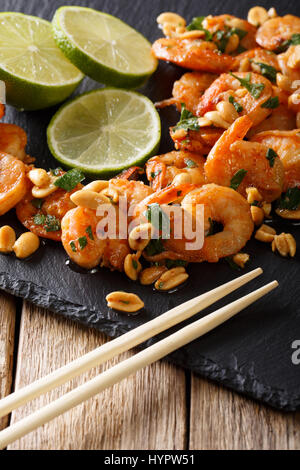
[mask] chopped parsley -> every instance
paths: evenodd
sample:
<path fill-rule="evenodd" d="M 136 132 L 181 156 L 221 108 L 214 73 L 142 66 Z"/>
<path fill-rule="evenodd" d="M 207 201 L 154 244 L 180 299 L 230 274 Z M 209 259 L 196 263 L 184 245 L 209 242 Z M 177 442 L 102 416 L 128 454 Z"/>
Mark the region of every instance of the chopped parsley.
<path fill-rule="evenodd" d="M 274 67 L 264 63 L 254 61 L 252 62 L 260 67 L 261 74 L 267 78 L 273 83 L 276 83 L 276 77 L 277 71 Z"/>
<path fill-rule="evenodd" d="M 41 209 L 42 206 L 44 202 L 44 199 L 36 198 L 32 200 L 31 203 L 35 208 L 40 209 Z"/>
<path fill-rule="evenodd" d="M 170 228 L 170 223 L 169 218 L 164 211 L 163 211 L 158 203 L 148 204 L 146 211 L 145 210 L 144 215 L 147 219 L 156 229 L 165 234 L 169 234 Z"/>
<path fill-rule="evenodd" d="M 300 190 L 297 186 L 293 188 L 289 188 L 286 192 L 286 193 L 281 195 L 281 197 L 278 202 L 278 208 L 288 210 L 296 210 L 299 208 L 300 204 Z"/>
<path fill-rule="evenodd" d="M 229 101 L 234 107 L 238 113 L 242 112 L 243 110 L 243 106 L 241 105 L 236 101 L 235 100 L 233 96 L 231 94 L 229 97 Z"/>
<path fill-rule="evenodd" d="M 165 262 L 166 267 L 169 269 L 176 267 L 186 267 L 188 263 L 187 261 L 181 260 L 176 260 L 166 259 Z"/>
<path fill-rule="evenodd" d="M 86 232 L 91 240 L 94 240 L 94 236 L 93 235 L 91 226 L 89 226 L 86 228 Z"/>
<path fill-rule="evenodd" d="M 267 152 L 266 157 L 269 162 L 271 168 L 273 167 L 275 162 L 275 158 L 279 156 L 277 154 L 272 148 L 268 148 Z"/>
<path fill-rule="evenodd" d="M 184 161 L 186 162 L 185 163 L 187 167 L 192 168 L 198 167 L 198 166 L 193 160 L 189 159 L 188 159 Z"/>
<path fill-rule="evenodd" d="M 198 118 L 191 113 L 191 112 L 187 110 L 185 104 L 181 102 L 181 115 L 180 120 L 173 129 L 173 132 L 179 129 L 183 129 L 186 131 L 191 130 L 198 131 L 200 128 L 198 121 Z"/>
<path fill-rule="evenodd" d="M 54 183 L 54 185 L 68 192 L 72 191 L 77 185 L 79 183 L 85 178 L 84 174 L 78 169 L 75 168 L 70 170 L 63 175 L 58 178 Z"/>
<path fill-rule="evenodd" d="M 71 241 L 69 244 L 73 252 L 74 252 L 78 251 L 76 250 L 76 246 L 74 241 Z"/>
<path fill-rule="evenodd" d="M 229 72 L 231 76 L 232 76 L 238 80 L 242 86 L 244 86 L 255 99 L 259 98 L 262 92 L 265 87 L 265 85 L 261 83 L 251 83 L 251 73 L 247 74 L 246 78 L 240 78 L 231 72 Z"/>
<path fill-rule="evenodd" d="M 87 241 L 87 237 L 85 236 L 80 237 L 78 239 L 78 243 L 81 250 L 83 250 L 86 246 L 88 242 Z"/>
<path fill-rule="evenodd" d="M 51 232 L 58 231 L 61 229 L 61 225 L 59 220 L 54 216 L 51 215 L 37 214 L 34 217 L 34 223 L 37 225 L 43 225 L 46 231 L 47 232 Z"/>
<path fill-rule="evenodd" d="M 162 171 L 163 170 L 159 170 L 155 172 L 151 172 L 150 177 L 151 175 L 152 180 L 153 179 L 160 175 Z"/>
<path fill-rule="evenodd" d="M 276 53 L 278 53 L 285 52 L 288 48 L 289 46 L 294 45 L 300 45 L 300 33 L 296 33 L 292 35 L 290 40 L 286 40 L 282 42 L 280 46 L 276 49 Z"/>
<path fill-rule="evenodd" d="M 132 264 L 134 269 L 137 270 L 138 268 L 138 264 L 136 260 L 134 259 L 132 259 Z"/>
<path fill-rule="evenodd" d="M 186 28 L 188 31 L 197 30 L 203 31 L 205 34 L 205 40 L 208 41 L 212 41 L 213 36 L 212 35 L 208 30 L 203 27 L 203 22 L 205 18 L 205 16 L 202 16 L 198 17 L 194 17 L 191 22 Z"/>
<path fill-rule="evenodd" d="M 279 104 L 279 100 L 278 96 L 274 96 L 276 97 L 271 97 L 263 103 L 261 104 L 261 108 L 274 109 L 278 107 L 280 103 Z"/>
<path fill-rule="evenodd" d="M 230 188 L 237 190 L 244 178 L 247 172 L 247 170 L 241 169 L 237 171 L 231 179 L 230 184 Z"/>
<path fill-rule="evenodd" d="M 164 250 L 165 252 L 162 242 L 160 238 L 158 239 L 151 239 L 145 250 L 147 255 L 150 256 L 154 256 L 154 255 L 162 253 Z"/>

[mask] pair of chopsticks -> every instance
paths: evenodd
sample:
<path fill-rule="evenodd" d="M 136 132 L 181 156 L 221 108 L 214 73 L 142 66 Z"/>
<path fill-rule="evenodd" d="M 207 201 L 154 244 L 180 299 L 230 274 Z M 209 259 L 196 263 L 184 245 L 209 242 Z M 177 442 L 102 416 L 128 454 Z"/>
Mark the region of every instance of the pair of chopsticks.
<path fill-rule="evenodd" d="M 278 286 L 278 282 L 274 281 L 192 323 L 127 359 L 121 362 L 89 381 L 0 432 L 0 449 L 4 448 L 9 444 L 109 387 L 147 366 L 212 330 Z M 55 388 L 90 369 L 140 344 L 161 332 L 191 317 L 255 278 L 262 273 L 262 269 L 258 268 L 250 272 L 178 306 L 154 319 L 103 345 L 31 384 L 11 394 L 0 401 L 0 418 L 8 414 L 14 409 Z"/>

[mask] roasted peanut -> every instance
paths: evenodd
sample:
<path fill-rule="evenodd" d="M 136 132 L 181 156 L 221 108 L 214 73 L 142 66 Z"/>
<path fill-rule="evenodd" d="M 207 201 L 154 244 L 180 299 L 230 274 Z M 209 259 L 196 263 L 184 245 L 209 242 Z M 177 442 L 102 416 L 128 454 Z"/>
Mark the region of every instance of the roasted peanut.
<path fill-rule="evenodd" d="M 106 187 L 108 188 L 106 188 L 100 192 L 101 195 L 106 197 L 106 198 L 110 199 L 110 201 L 114 203 L 118 203 L 119 199 L 119 195 L 118 191 L 114 188 Z"/>
<path fill-rule="evenodd" d="M 269 18 L 274 18 L 278 16 L 275 8 L 273 7 L 272 7 L 268 10 L 267 14 L 268 13 Z"/>
<path fill-rule="evenodd" d="M 39 168 L 35 168 L 31 170 L 30 170 L 28 174 L 28 176 L 30 180 L 35 186 L 40 187 L 44 187 L 50 184 L 50 177 L 46 171 L 46 170 Z"/>
<path fill-rule="evenodd" d="M 233 52 L 238 48 L 239 44 L 239 36 L 236 34 L 232 34 L 229 38 L 229 39 L 226 46 L 225 51 L 226 54 L 229 54 Z"/>
<path fill-rule="evenodd" d="M 0 252 L 3 253 L 8 253 L 13 251 L 13 246 L 16 240 L 16 236 L 15 232 L 13 228 L 7 225 L 1 227 L 0 232 Z"/>
<path fill-rule="evenodd" d="M 272 208 L 272 204 L 271 203 L 263 202 L 262 205 L 262 209 L 266 218 L 269 218 L 271 213 Z"/>
<path fill-rule="evenodd" d="M 253 204 L 255 201 L 259 202 L 263 199 L 257 188 L 253 187 L 248 187 L 247 189 L 246 187 L 247 199 L 247 200 L 249 204 Z"/>
<path fill-rule="evenodd" d="M 163 273 L 168 269 L 164 266 L 151 266 L 151 267 L 144 269 L 140 274 L 140 275 L 139 279 L 141 284 L 146 285 L 150 285 L 154 283 Z"/>
<path fill-rule="evenodd" d="M 163 273 L 160 277 L 155 283 L 155 289 L 165 291 L 173 289 L 187 280 L 189 276 L 186 272 L 184 267 L 175 267 Z"/>
<path fill-rule="evenodd" d="M 184 18 L 177 14 L 172 12 L 164 12 L 159 15 L 156 20 L 159 25 L 162 25 L 166 23 L 174 24 L 177 26 L 185 26 L 186 24 L 186 22 Z"/>
<path fill-rule="evenodd" d="M 256 6 L 251 8 L 248 12 L 248 16 L 247 18 L 248 22 L 257 27 L 261 25 L 266 22 L 269 18 L 268 12 L 267 11 L 264 7 Z"/>
<path fill-rule="evenodd" d="M 88 208 L 93 210 L 97 210 L 98 206 L 101 204 L 111 204 L 111 199 L 107 198 L 100 193 L 93 191 L 85 189 L 84 189 L 77 191 L 70 196 L 71 201 L 76 205 L 81 207 Z"/>
<path fill-rule="evenodd" d="M 291 79 L 287 77 L 287 76 L 280 73 L 277 73 L 276 76 L 276 83 L 279 88 L 285 91 L 290 92 L 292 91 L 292 83 Z"/>
<path fill-rule="evenodd" d="M 144 303 L 136 294 L 120 291 L 112 292 L 106 296 L 107 306 L 113 309 L 130 313 L 136 312 L 144 307 Z"/>
<path fill-rule="evenodd" d="M 250 71 L 251 67 L 251 63 L 249 59 L 247 58 L 245 58 L 241 60 L 239 67 L 239 71 L 242 72 L 246 72 Z"/>
<path fill-rule="evenodd" d="M 147 223 L 136 226 L 130 233 L 128 239 L 130 248 L 135 251 L 143 251 L 149 243 L 152 237 L 154 232 L 154 228 L 151 223 Z"/>
<path fill-rule="evenodd" d="M 281 256 L 285 257 L 289 255 L 292 257 L 294 257 L 296 253 L 296 241 L 292 235 L 290 234 L 282 233 L 279 235 L 275 235 L 274 239 L 272 243 L 272 250 L 274 253 L 277 249 Z"/>
<path fill-rule="evenodd" d="M 205 36 L 205 32 L 200 30 L 195 30 L 191 31 L 185 31 L 176 35 L 182 39 L 192 39 L 201 38 Z M 179 32 L 177 27 L 176 31 L 177 33 Z"/>
<path fill-rule="evenodd" d="M 236 110 L 233 105 L 230 102 L 226 101 L 220 101 L 216 106 L 217 110 L 225 121 L 229 123 L 233 123 L 239 116 Z"/>
<path fill-rule="evenodd" d="M 192 181 L 191 175 L 190 175 L 187 173 L 178 173 L 174 178 L 172 182 L 172 184 L 177 185 L 189 183 L 193 182 Z"/>
<path fill-rule="evenodd" d="M 250 208 L 252 219 L 256 226 L 261 225 L 264 219 L 264 212 L 260 207 L 256 206 L 251 206 Z"/>
<path fill-rule="evenodd" d="M 298 69 L 300 66 L 300 45 L 295 45 L 297 46 L 294 46 L 292 51 L 288 59 L 287 65 L 291 68 L 294 69 Z"/>
<path fill-rule="evenodd" d="M 95 180 L 83 187 L 82 190 L 90 190 L 95 192 L 99 192 L 108 187 L 109 183 L 108 181 L 104 180 Z"/>
<path fill-rule="evenodd" d="M 217 111 L 209 111 L 203 116 L 207 119 L 212 122 L 212 124 L 216 126 L 217 127 L 228 129 L 230 127 L 230 123 L 224 120 L 220 113 Z"/>
<path fill-rule="evenodd" d="M 245 253 L 238 253 L 233 256 L 233 262 L 239 266 L 239 267 L 244 268 L 246 263 L 248 262 L 250 258 L 249 254 Z"/>
<path fill-rule="evenodd" d="M 51 175 L 50 177 L 48 174 L 49 178 L 49 179 L 48 183 L 44 186 L 36 186 L 38 185 L 33 186 L 32 191 L 32 196 L 35 198 L 43 199 L 44 198 L 55 192 L 55 191 L 59 189 L 54 183 L 57 178 L 56 177 Z"/>
<path fill-rule="evenodd" d="M 13 246 L 13 250 L 18 258 L 22 259 L 26 258 L 31 255 L 38 249 L 40 244 L 39 237 L 33 233 L 31 232 L 25 232 L 17 239 Z"/>
<path fill-rule="evenodd" d="M 255 238 L 256 239 L 263 242 L 269 243 L 273 241 L 276 234 L 276 231 L 271 227 L 264 224 L 256 231 Z"/>
<path fill-rule="evenodd" d="M 211 121 L 204 117 L 199 117 L 198 119 L 198 123 L 199 127 L 207 127 L 212 125 L 212 122 Z"/>
<path fill-rule="evenodd" d="M 287 219 L 296 220 L 300 219 L 300 209 L 291 211 L 290 210 L 282 209 L 278 208 L 277 210 L 276 208 L 276 213 L 280 216 Z"/>
<path fill-rule="evenodd" d="M 124 265 L 124 269 L 125 273 L 131 280 L 136 281 L 138 278 L 138 276 L 142 269 L 142 265 L 139 261 L 140 256 L 140 252 L 136 254 L 128 254 L 125 258 Z"/>
<path fill-rule="evenodd" d="M 180 139 L 178 140 L 184 139 L 187 135 L 187 131 L 183 129 L 178 129 L 173 132 L 172 133 L 172 137 L 175 139 Z"/>

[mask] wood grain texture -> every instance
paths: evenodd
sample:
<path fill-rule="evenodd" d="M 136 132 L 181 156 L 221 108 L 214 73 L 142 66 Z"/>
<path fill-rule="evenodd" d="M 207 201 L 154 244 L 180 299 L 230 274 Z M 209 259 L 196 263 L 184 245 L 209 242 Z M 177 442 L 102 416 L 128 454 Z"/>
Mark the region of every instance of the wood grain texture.
<path fill-rule="evenodd" d="M 11 389 L 13 368 L 13 357 L 14 343 L 15 323 L 16 311 L 14 298 L 8 294 L 2 293 L 1 291 L 0 296 L 0 398 L 2 398 L 10 393 Z M 8 420 L 8 416 L 0 419 L 0 430 L 7 426 Z"/>
<path fill-rule="evenodd" d="M 190 436 L 190 450 L 198 449 L 209 450 L 213 449 L 224 450 L 293 450 L 300 449 L 300 413 L 282 413 L 266 407 L 217 385 L 193 375 L 191 382 Z"/>
<path fill-rule="evenodd" d="M 159 362 L 145 369 L 59 417 L 11 445 L 8 449 L 46 449 L 51 450 L 70 449 L 184 449 L 186 444 L 186 414 L 185 375 L 182 370 L 163 362 Z M 84 328 L 25 302 L 22 315 L 16 378 L 16 390 L 107 341 L 101 333 Z M 13 423 L 90 378 L 118 361 L 114 360 L 107 365 L 101 366 L 13 412 L 11 422 Z M 129 357 L 131 353 L 125 353 L 120 358 Z"/>

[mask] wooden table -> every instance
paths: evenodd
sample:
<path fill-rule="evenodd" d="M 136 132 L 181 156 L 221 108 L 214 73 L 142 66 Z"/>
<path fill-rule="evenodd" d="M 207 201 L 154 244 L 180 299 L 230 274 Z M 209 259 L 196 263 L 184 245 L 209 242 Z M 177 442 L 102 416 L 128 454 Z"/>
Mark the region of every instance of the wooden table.
<path fill-rule="evenodd" d="M 68 412 L 9 446 L 12 450 L 97 449 L 115 450 L 122 449 L 182 450 L 189 449 L 300 449 L 300 413 L 281 413 L 247 399 L 163 361 L 151 366 Z M 13 389 L 18 389 L 107 341 L 103 334 L 83 327 L 44 310 L 0 292 L 0 397 L 4 396 Z M 84 375 L 19 409 L 6 419 L 0 420 L 0 429 L 16 421 L 103 370 L 106 365 Z M 123 357 L 131 356 L 127 352 Z"/>

